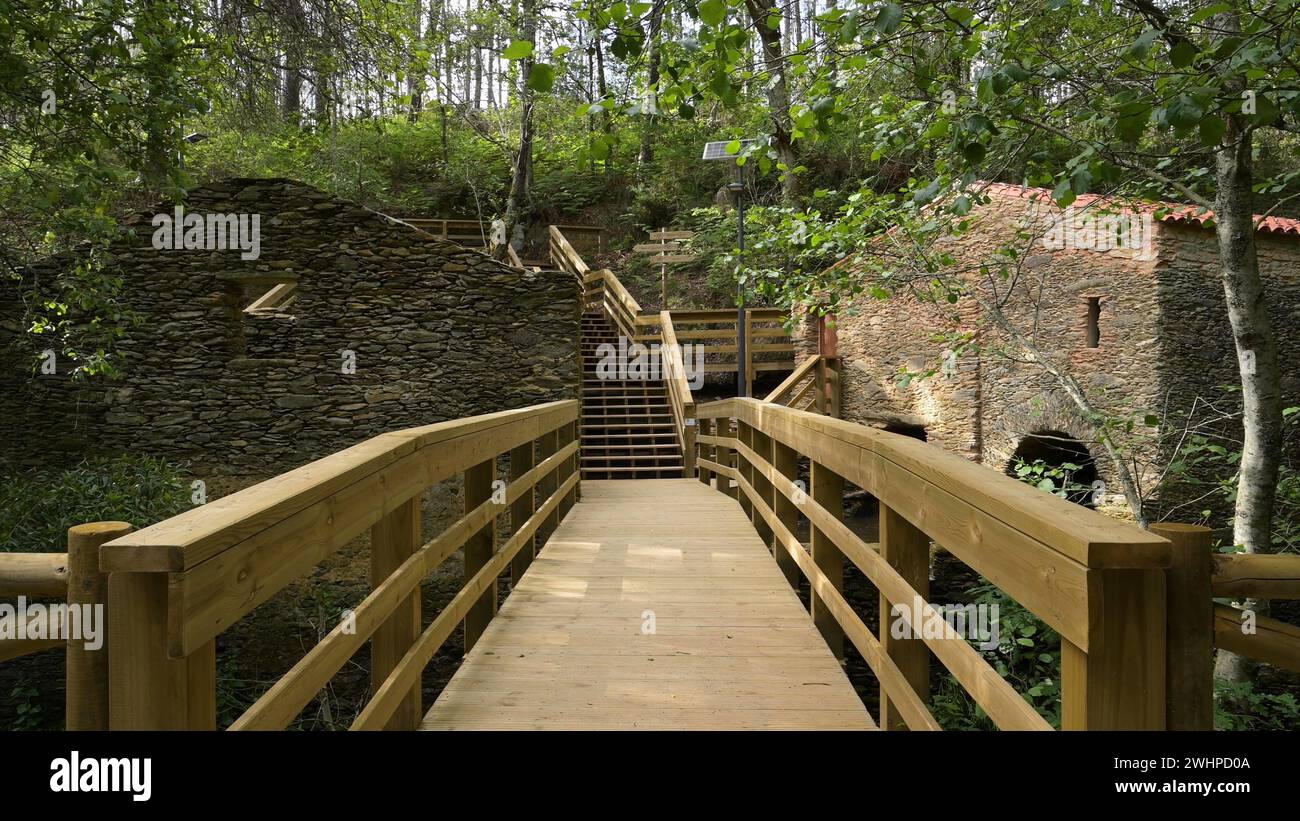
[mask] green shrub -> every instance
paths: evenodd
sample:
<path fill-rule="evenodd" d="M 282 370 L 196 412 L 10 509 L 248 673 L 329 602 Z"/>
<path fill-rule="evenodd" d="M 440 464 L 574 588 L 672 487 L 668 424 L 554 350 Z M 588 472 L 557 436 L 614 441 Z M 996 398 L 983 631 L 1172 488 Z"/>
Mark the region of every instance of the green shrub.
<path fill-rule="evenodd" d="M 1214 700 L 1215 726 L 1221 730 L 1294 730 L 1300 727 L 1300 705 L 1291 693 L 1274 694 L 1257 692 L 1251 682 L 1236 684 L 1216 679 Z"/>
<path fill-rule="evenodd" d="M 120 520 L 142 527 L 177 514 L 191 507 L 190 488 L 175 466 L 159 458 L 123 455 L 115 457 L 90 459 L 68 469 L 39 468 L 22 471 L 6 471 L 0 475 L 0 552 L 57 552 L 65 548 L 67 528 L 80 523 Z"/>

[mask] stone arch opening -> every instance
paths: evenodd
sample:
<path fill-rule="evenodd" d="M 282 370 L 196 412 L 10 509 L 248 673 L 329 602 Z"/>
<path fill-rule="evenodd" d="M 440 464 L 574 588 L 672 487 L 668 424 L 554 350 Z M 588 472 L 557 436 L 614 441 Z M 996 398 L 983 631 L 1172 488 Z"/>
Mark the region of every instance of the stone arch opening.
<path fill-rule="evenodd" d="M 923 442 L 928 442 L 928 434 L 926 426 L 896 421 L 886 424 L 882 429 L 887 432 L 894 433 L 917 439 Z"/>
<path fill-rule="evenodd" d="M 1004 470 L 1009 477 L 1017 478 L 1022 465 L 1043 465 L 1044 473 L 1040 478 L 1050 478 L 1058 491 L 1065 485 L 1067 499 L 1083 506 L 1093 508 L 1093 484 L 1099 477 L 1094 459 L 1086 445 L 1068 433 L 1057 430 L 1039 430 L 1026 435 L 1022 438 Z"/>

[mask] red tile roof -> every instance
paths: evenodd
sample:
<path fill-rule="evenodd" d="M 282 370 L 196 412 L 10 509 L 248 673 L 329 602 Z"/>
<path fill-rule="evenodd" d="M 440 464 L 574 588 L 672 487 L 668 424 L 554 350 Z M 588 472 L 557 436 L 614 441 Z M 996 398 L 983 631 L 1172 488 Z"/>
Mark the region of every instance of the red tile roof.
<path fill-rule="evenodd" d="M 1129 203 L 1116 201 L 1117 205 L 1144 213 L 1153 213 L 1160 209 L 1166 212 L 1160 221 L 1168 223 L 1178 223 L 1202 226 L 1213 220 L 1214 214 L 1197 206 L 1167 202 Z M 982 188 L 988 194 L 1026 199 L 1051 198 L 1050 189 L 999 183 L 976 183 L 976 189 Z M 1255 215 L 1257 232 L 1285 235 L 1300 236 L 1300 219 Z M 1076 200 L 1076 205 L 1082 207 L 1105 201 L 1110 198 L 1094 194 L 1081 194 Z"/>

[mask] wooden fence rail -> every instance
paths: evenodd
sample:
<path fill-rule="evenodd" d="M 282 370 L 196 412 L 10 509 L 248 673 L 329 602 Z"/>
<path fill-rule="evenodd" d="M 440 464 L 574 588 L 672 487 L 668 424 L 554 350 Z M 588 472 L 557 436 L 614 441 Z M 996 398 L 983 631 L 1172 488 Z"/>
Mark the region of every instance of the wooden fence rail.
<path fill-rule="evenodd" d="M 1066 729 L 1163 728 L 1165 724 L 1165 571 L 1172 559 L 1168 540 L 1031 488 L 914 439 L 752 399 L 733 399 L 696 406 L 697 417 L 709 427 L 698 436 L 700 478 L 738 498 L 788 573 L 794 568 L 808 578 L 812 591 L 812 616 L 833 648 L 846 636 L 882 682 L 881 727 L 936 728 L 927 707 L 929 657 L 932 653 L 999 728 L 1047 729 L 1047 723 L 926 600 L 932 539 L 1054 628 L 1062 637 L 1062 727 Z M 868 546 L 843 523 L 840 499 L 846 481 L 875 496 L 881 507 L 880 544 Z M 880 590 L 880 636 L 873 636 L 843 598 L 839 573 L 847 558 Z M 912 638 L 893 639 L 887 626 L 898 617 L 910 624 Z M 809 520 L 812 540 L 807 548 L 794 535 L 799 515 Z M 811 487 L 803 487 L 796 472 L 800 457 L 808 460 Z"/>
<path fill-rule="evenodd" d="M 207 729 L 215 726 L 214 640 L 219 634 L 356 537 L 370 531 L 372 592 L 233 724 L 234 729 L 285 728 L 366 641 L 372 641 L 373 696 L 353 725 L 353 729 L 414 729 L 420 718 L 419 674 L 458 624 L 464 622 L 467 645 L 472 645 L 496 611 L 496 578 L 508 569 L 521 572 L 532 558 L 535 540 L 546 538 L 577 499 L 577 401 L 568 400 L 384 434 L 285 474 L 108 543 L 101 552 L 101 565 L 110 575 L 110 726 L 115 729 Z M 465 514 L 431 541 L 420 544 L 420 501 L 425 488 L 456 475 L 464 476 Z M 463 546 L 465 586 L 424 631 L 420 631 L 420 580 Z M 498 458 L 510 454 L 510 483 L 494 484 Z M 511 513 L 511 537 L 498 548 L 497 517 Z"/>
<path fill-rule="evenodd" d="M 65 610 L 58 618 L 51 617 L 55 606 L 47 607 L 43 625 L 47 638 L 14 637 L 0 639 L 0 662 L 63 646 L 66 653 L 65 730 L 105 730 L 109 728 L 109 647 L 104 643 L 109 599 L 106 578 L 99 568 L 99 548 L 107 542 L 130 533 L 131 525 L 124 522 L 109 521 L 77 525 L 68 530 L 66 553 L 0 553 L 0 596 L 14 596 L 63 599 L 69 611 L 79 608 L 75 616 Z M 94 619 L 101 642 L 98 647 L 89 646 L 88 636 L 67 636 L 65 631 L 75 624 L 84 633 L 87 627 L 86 618 Z M 48 634 L 56 630 L 64 634 L 55 636 Z"/>

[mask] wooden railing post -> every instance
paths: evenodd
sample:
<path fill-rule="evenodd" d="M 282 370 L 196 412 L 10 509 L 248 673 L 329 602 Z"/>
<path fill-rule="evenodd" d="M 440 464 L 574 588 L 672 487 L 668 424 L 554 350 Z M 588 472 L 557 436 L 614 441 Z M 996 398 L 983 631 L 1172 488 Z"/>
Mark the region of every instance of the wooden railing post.
<path fill-rule="evenodd" d="M 798 454 L 794 449 L 777 440 L 772 440 L 772 451 L 770 459 L 776 471 L 792 482 L 796 482 L 798 478 Z M 782 525 L 792 533 L 796 532 L 799 514 L 797 506 L 792 500 L 769 483 L 772 490 L 770 503 L 775 515 Z M 801 573 L 793 556 L 779 544 L 774 544 L 774 551 L 777 564 L 790 584 L 797 590 Z"/>
<path fill-rule="evenodd" d="M 880 554 L 924 600 L 929 598 L 930 540 L 923 532 L 888 506 L 881 503 L 879 517 L 879 536 Z M 914 602 L 892 602 L 882 593 L 879 598 L 879 638 L 882 648 L 896 664 L 913 690 L 928 704 L 929 697 L 929 651 L 920 637 L 896 639 L 890 634 L 895 618 L 892 611 L 895 605 L 912 610 Z M 880 696 L 880 725 L 882 729 L 907 729 L 901 715 L 882 688 Z"/>
<path fill-rule="evenodd" d="M 85 641 L 69 638 L 66 649 L 65 730 L 107 730 L 109 726 L 109 675 L 107 637 L 108 578 L 99 568 L 99 549 L 103 544 L 131 532 L 133 527 L 129 523 L 112 521 L 78 525 L 69 529 L 67 543 L 68 578 L 66 599 L 70 608 L 80 608 L 84 619 L 87 606 L 104 642 L 94 650 L 88 648 Z"/>
<path fill-rule="evenodd" d="M 774 533 L 766 518 L 756 505 L 752 505 L 751 519 L 754 527 L 766 547 L 772 550 L 779 564 L 781 555 L 789 555 L 784 549 L 774 546 Z M 773 495 L 775 491 L 773 484 L 756 468 L 751 467 L 748 480 L 760 499 L 764 501 L 767 507 L 774 509 Z M 757 456 L 770 464 L 773 463 L 772 438 L 756 428 L 750 427 L 751 442 L 750 446 Z"/>
<path fill-rule="evenodd" d="M 715 435 L 725 438 L 739 438 L 738 420 L 734 420 L 728 417 L 724 417 L 717 420 L 715 427 Z M 736 452 L 732 447 L 718 446 L 716 454 L 716 460 L 719 464 L 727 467 L 736 468 Z M 738 486 L 733 486 L 731 477 L 719 474 L 717 478 L 717 487 L 721 492 L 734 498 L 738 498 L 740 494 Z"/>
<path fill-rule="evenodd" d="M 579 438 L 578 421 L 574 420 L 560 427 L 557 443 L 557 449 L 562 448 Z M 580 481 L 568 492 L 559 505 L 557 523 L 564 518 L 580 497 Z M 579 453 L 575 453 L 566 459 L 558 472 L 561 483 L 571 475 L 580 472 Z"/>
<path fill-rule="evenodd" d="M 843 518 L 843 478 L 818 462 L 811 460 L 810 469 L 811 486 L 809 497 L 837 520 Z M 826 576 L 834 588 L 842 591 L 844 556 L 829 535 L 814 526 L 811 530 L 811 553 L 814 563 Z M 814 622 L 837 659 L 844 659 L 844 638 L 842 628 L 814 590 L 811 595 L 810 610 Z"/>
<path fill-rule="evenodd" d="M 210 730 L 216 727 L 215 640 L 211 640 L 187 656 L 179 659 L 168 658 L 168 573 L 114 571 L 109 573 L 108 598 L 111 605 L 108 609 L 109 723 L 110 730 Z"/>
<path fill-rule="evenodd" d="M 558 508 L 545 518 L 535 534 L 535 546 L 534 555 L 544 546 L 560 522 Z M 552 430 L 542 435 L 537 441 L 538 452 L 536 457 L 539 464 L 559 450 L 559 430 Z M 557 490 L 562 468 L 557 468 L 539 480 L 537 498 L 540 505 Z"/>
<path fill-rule="evenodd" d="M 1072 730 L 1165 729 L 1166 591 L 1164 570 L 1090 568 L 1087 572 L 1087 650 L 1062 637 L 1062 729 Z"/>
<path fill-rule="evenodd" d="M 464 472 L 464 512 L 468 514 L 492 496 L 492 485 L 495 473 L 495 458 L 491 458 L 472 467 Z M 469 580 L 490 561 L 495 551 L 496 535 L 496 525 L 494 519 L 466 541 L 464 548 L 464 579 Z M 497 589 L 495 585 L 486 591 L 469 610 L 464 620 L 464 635 L 465 653 L 469 652 L 487 627 L 497 609 Z"/>
<path fill-rule="evenodd" d="M 387 514 L 371 528 L 371 559 L 370 580 L 372 590 L 389 578 L 421 545 L 421 495 L 416 495 Z M 378 690 L 419 636 L 421 629 L 421 604 L 418 589 L 406 597 L 375 631 L 371 644 L 371 676 L 373 689 Z M 407 694 L 385 727 L 392 730 L 415 730 L 421 720 L 421 689 L 417 684 Z"/>
<path fill-rule="evenodd" d="M 535 466 L 535 440 L 530 440 L 509 451 L 509 477 L 512 482 L 521 477 Z M 516 531 L 536 511 L 535 487 L 524 491 L 511 506 L 510 516 L 512 532 Z M 524 573 L 532 562 L 535 552 L 532 546 L 524 546 L 511 561 L 511 589 L 517 586 Z"/>
<path fill-rule="evenodd" d="M 1169 540 L 1172 547 L 1172 562 L 1166 573 L 1167 626 L 1166 637 L 1167 679 L 1166 730 L 1213 730 L 1213 677 L 1214 625 L 1212 531 L 1207 527 L 1185 524 L 1161 523 L 1150 526 L 1150 531 Z"/>
<path fill-rule="evenodd" d="M 752 486 L 753 482 L 751 466 L 738 448 L 735 452 L 735 466 L 738 474 L 746 482 Z M 753 449 L 753 427 L 737 418 L 736 423 L 736 439 L 740 443 Z M 754 510 L 748 496 L 737 487 L 738 499 L 746 516 L 755 521 L 758 515 Z"/>
<path fill-rule="evenodd" d="M 689 416 L 684 420 L 683 435 L 684 440 L 683 455 L 683 478 L 694 478 L 696 470 L 696 444 L 698 433 L 698 420 L 693 416 Z"/>
<path fill-rule="evenodd" d="M 752 395 L 753 369 L 753 335 L 752 330 L 753 322 L 750 310 L 745 310 L 744 315 L 744 328 L 738 329 L 738 333 L 743 333 L 745 340 L 745 358 L 743 363 L 738 363 L 739 366 L 744 368 L 744 396 L 748 397 Z"/>
<path fill-rule="evenodd" d="M 698 448 L 699 456 L 701 460 L 716 461 L 715 449 L 711 444 L 699 443 Z M 713 419 L 701 418 L 698 422 L 699 436 L 710 436 L 713 432 Z M 713 473 L 701 464 L 698 471 L 698 479 L 707 486 L 711 485 Z"/>

